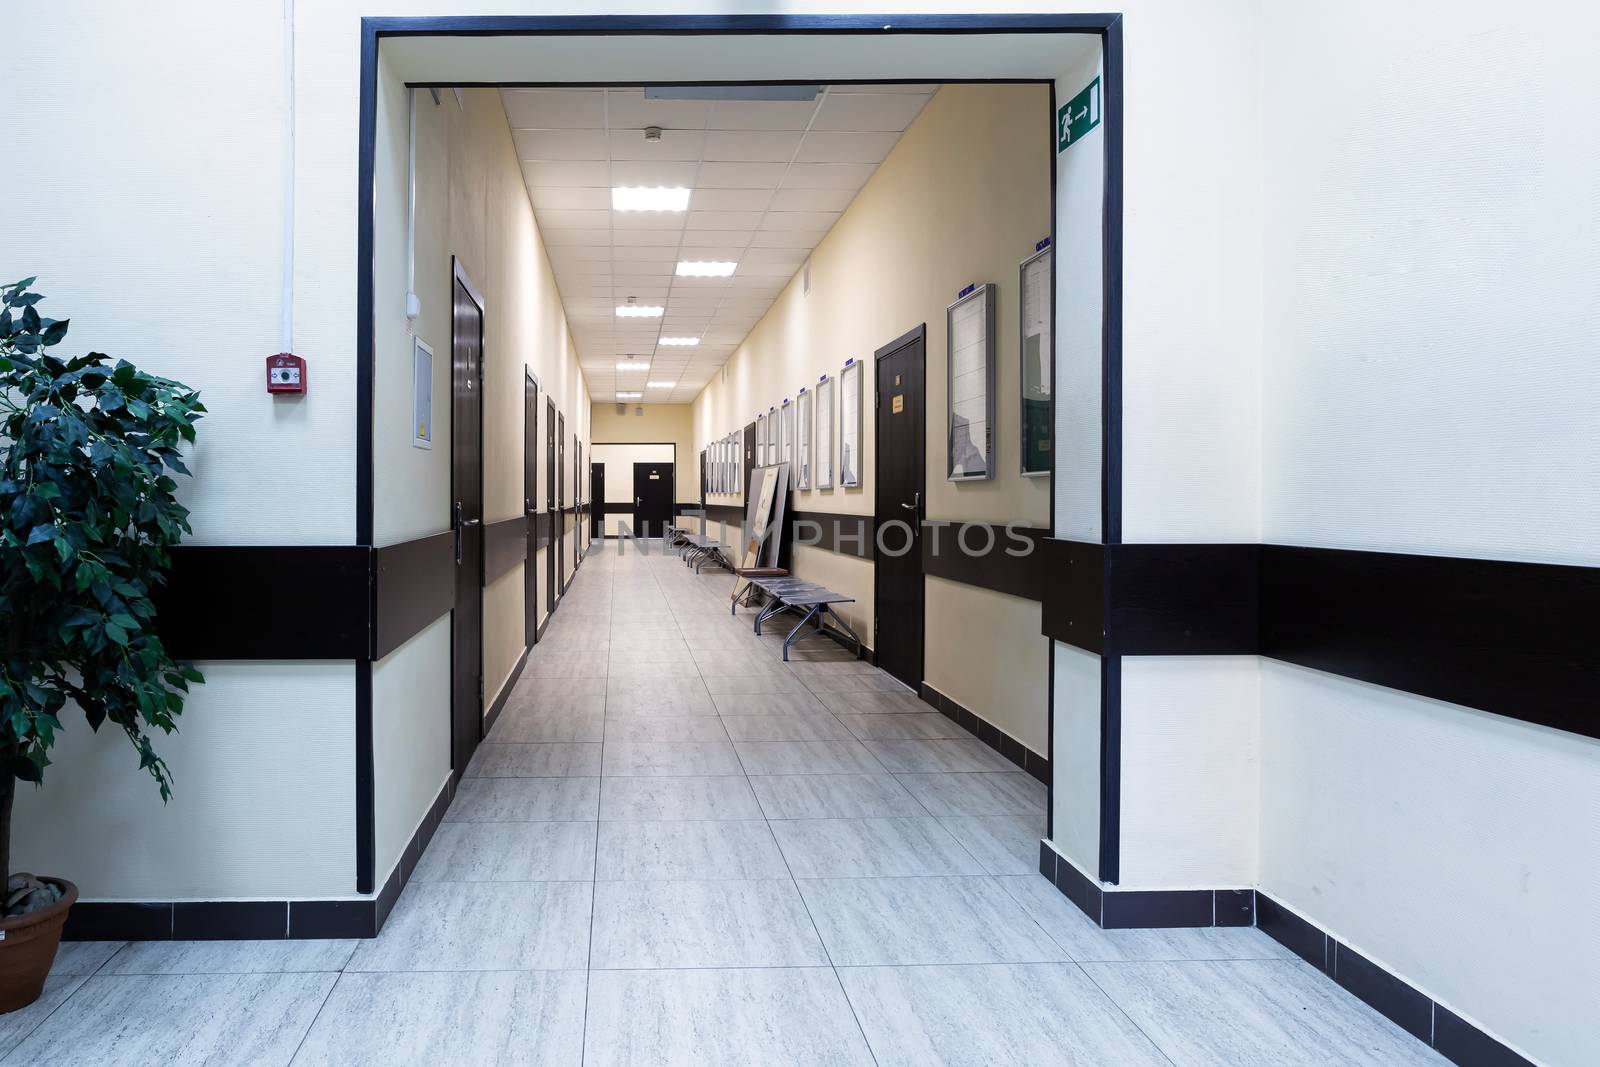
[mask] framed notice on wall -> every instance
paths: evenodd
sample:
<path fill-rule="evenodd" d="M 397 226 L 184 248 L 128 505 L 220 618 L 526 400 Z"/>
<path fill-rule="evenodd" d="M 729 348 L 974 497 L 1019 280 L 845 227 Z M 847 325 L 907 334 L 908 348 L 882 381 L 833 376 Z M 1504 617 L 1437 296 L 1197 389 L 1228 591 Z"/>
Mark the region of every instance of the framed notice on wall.
<path fill-rule="evenodd" d="M 797 425 L 797 450 L 794 485 L 797 490 L 808 490 L 812 488 L 812 467 L 814 452 L 814 423 L 813 419 L 814 395 L 802 387 L 795 401 Z"/>
<path fill-rule="evenodd" d="M 796 437 L 796 427 L 795 406 L 790 400 L 784 399 L 781 409 L 780 418 L 782 446 L 780 452 L 779 461 L 793 465 L 795 457 Z"/>
<path fill-rule="evenodd" d="M 861 486 L 860 445 L 862 434 L 862 388 L 861 365 L 853 360 L 848 360 L 840 375 L 840 394 L 839 483 L 844 488 L 857 488 Z"/>
<path fill-rule="evenodd" d="M 433 419 L 432 415 L 433 373 L 433 353 L 430 347 L 420 339 L 414 339 L 414 390 L 413 411 L 411 419 L 412 442 L 415 448 L 432 449 Z"/>
<path fill-rule="evenodd" d="M 815 487 L 819 489 L 831 489 L 833 485 L 835 414 L 834 398 L 835 382 L 824 374 L 815 390 L 816 423 L 814 468 L 815 472 Z"/>
<path fill-rule="evenodd" d="M 754 466 L 766 466 L 766 445 L 769 428 L 766 416 L 759 413 L 756 418 L 756 441 L 754 461 Z"/>
<path fill-rule="evenodd" d="M 995 286 L 988 284 L 968 288 L 947 310 L 948 364 L 948 431 L 947 478 L 952 481 L 990 479 L 995 476 L 993 458 L 994 396 L 994 324 Z"/>
<path fill-rule="evenodd" d="M 1053 354 L 1051 330 L 1051 314 L 1053 283 L 1053 249 L 1047 245 L 1023 261 L 1019 266 L 1021 390 L 1021 473 L 1025 476 L 1048 475 L 1051 468 L 1053 431 L 1052 408 Z"/>
<path fill-rule="evenodd" d="M 781 431 L 777 409 L 769 406 L 767 418 L 768 424 L 767 453 L 764 461 L 765 465 L 772 465 L 778 462 Z"/>

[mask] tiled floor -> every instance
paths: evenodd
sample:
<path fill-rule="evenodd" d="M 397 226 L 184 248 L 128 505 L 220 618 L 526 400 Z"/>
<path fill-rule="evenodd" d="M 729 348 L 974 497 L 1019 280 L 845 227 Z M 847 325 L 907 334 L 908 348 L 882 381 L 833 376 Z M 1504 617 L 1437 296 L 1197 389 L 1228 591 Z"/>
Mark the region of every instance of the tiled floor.
<path fill-rule="evenodd" d="M 806 642 L 788 667 L 779 662 L 780 630 L 759 638 L 728 612 L 729 577 L 693 574 L 673 556 L 597 547 L 585 563 L 380 937 L 371 942 L 66 945 L 41 1003 L 0 1020 L 2 1062 L 28 1065 L 409 1064 L 804 1064 L 1303 1065 L 1443 1063 L 1434 1054 L 1254 930 L 1099 931 L 1034 871 L 1044 823 L 1044 788 L 876 671 L 821 638 Z"/>

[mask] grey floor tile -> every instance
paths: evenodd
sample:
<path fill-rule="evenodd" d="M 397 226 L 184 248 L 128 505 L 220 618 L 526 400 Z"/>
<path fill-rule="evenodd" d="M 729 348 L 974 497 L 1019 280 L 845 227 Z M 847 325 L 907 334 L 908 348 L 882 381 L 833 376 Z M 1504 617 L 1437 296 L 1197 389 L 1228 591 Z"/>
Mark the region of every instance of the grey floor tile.
<path fill-rule="evenodd" d="M 759 820 L 764 815 L 749 782 L 742 776 L 684 776 L 651 778 L 619 777 L 603 779 L 600 797 L 600 820 L 610 821 Z"/>
<path fill-rule="evenodd" d="M 662 662 L 638 662 L 619 655 L 614 644 L 612 651 L 612 659 L 605 672 L 612 681 L 631 679 L 650 681 L 668 678 L 684 678 L 699 679 L 700 669 L 694 661 Z"/>
<path fill-rule="evenodd" d="M 599 777 L 531 778 L 479 778 L 463 777 L 444 817 L 444 822 L 496 822 L 593 821 L 597 818 L 600 790 Z"/>
<path fill-rule="evenodd" d="M 742 742 L 735 745 L 745 774 L 753 775 L 882 773 L 885 769 L 859 741 L 818 741 L 814 742 Z"/>
<path fill-rule="evenodd" d="M 1047 880 L 1036 873 L 1028 875 L 995 879 L 1061 947 L 1074 961 L 1143 961 L 1285 959 L 1291 956 L 1288 950 L 1254 928 L 1240 928 L 1101 930 Z"/>
<path fill-rule="evenodd" d="M 820 697 L 826 694 L 847 693 L 878 692 L 904 694 L 915 699 L 916 695 L 900 682 L 886 674 L 845 673 L 841 674 L 821 674 L 807 675 L 803 682 L 809 690 Z"/>
<path fill-rule="evenodd" d="M 599 834 L 599 858 L 596 875 L 599 880 L 702 880 L 788 878 L 788 869 L 765 821 L 660 821 L 656 822 L 601 822 Z"/>
<path fill-rule="evenodd" d="M 605 740 L 609 742 L 727 742 L 730 738 L 720 718 L 714 715 L 667 717 L 624 716 L 611 718 L 605 723 Z"/>
<path fill-rule="evenodd" d="M 496 743 L 584 742 L 598 742 L 603 739 L 604 723 L 603 710 L 590 714 L 560 714 L 503 713 L 490 732 L 487 739 Z M 603 709 L 605 699 L 604 695 L 594 695 L 588 698 L 596 702 L 599 708 Z"/>
<path fill-rule="evenodd" d="M 415 882 L 515 882 L 588 880 L 594 875 L 596 824 L 591 822 L 552 821 L 548 822 L 462 822 L 441 824 L 411 876 Z"/>
<path fill-rule="evenodd" d="M 511 1067 L 563 1067 L 581 1060 L 587 975 L 578 970 L 538 972 L 419 973 L 353 973 L 342 976 L 293 1062 L 298 1067 L 399 1067 L 416 1064 Z"/>
<path fill-rule="evenodd" d="M 837 663 L 809 664 L 794 664 L 794 673 L 808 681 L 815 677 L 837 677 L 850 674 L 875 677 L 890 677 L 864 659 L 848 659 Z"/>
<path fill-rule="evenodd" d="M 1442 1065 L 1447 1061 L 1300 960 L 1271 961 L 1210 961 L 1083 964 L 1083 969 L 1173 1062 L 1187 1067 L 1317 1067 L 1334 1062 L 1361 1067 Z"/>
<path fill-rule="evenodd" d="M 589 650 L 558 652 L 540 649 L 536 646 L 524 669 L 524 677 L 531 679 L 562 679 L 584 677 L 605 677 L 608 672 L 608 653 Z"/>
<path fill-rule="evenodd" d="M 96 976 L 89 979 L 12 1051 L 6 1062 L 41 1067 L 122 1067 L 159 1064 L 163 1067 L 192 1067 L 228 1064 L 287 1065 L 338 976 L 330 972 L 264 975 L 204 975 Z"/>
<path fill-rule="evenodd" d="M 762 716 L 723 715 L 728 736 L 735 741 L 805 741 L 854 740 L 854 735 L 839 719 L 826 712 Z"/>
<path fill-rule="evenodd" d="M 130 943 L 115 956 L 100 974 L 231 974 L 313 972 L 337 972 L 345 966 L 357 945 L 356 940 L 266 940 L 262 941 L 151 941 Z"/>
<path fill-rule="evenodd" d="M 810 695 L 803 683 L 791 673 L 784 672 L 761 675 L 732 675 L 711 670 L 703 673 L 702 677 L 707 690 L 716 697 L 732 696 L 779 695 L 783 694 Z M 820 702 L 814 704 L 808 703 L 811 708 L 820 707 Z"/>
<path fill-rule="evenodd" d="M 1046 831 L 1046 818 L 1042 815 L 1021 815 L 945 817 L 938 821 L 990 874 L 1025 876 L 1038 874 L 1040 842 Z"/>
<path fill-rule="evenodd" d="M 978 740 L 891 740 L 863 742 L 868 751 L 888 769 L 894 773 L 987 771 L 1015 770 L 1015 766 Z"/>
<path fill-rule="evenodd" d="M 904 713 L 839 714 L 838 719 L 848 727 L 854 736 L 862 740 L 923 739 L 962 739 L 972 737 L 969 733 L 941 714 L 932 712 Z"/>
<path fill-rule="evenodd" d="M 793 880 L 785 878 L 768 880 L 601 882 L 596 887 L 591 965 L 595 969 L 722 967 L 826 966 L 829 961 Z"/>
<path fill-rule="evenodd" d="M 919 817 L 927 814 L 924 808 L 891 774 L 864 774 L 846 775 L 820 774 L 809 775 L 756 776 L 749 779 L 767 819 L 830 819 Z"/>
<path fill-rule="evenodd" d="M 673 695 L 684 696 L 707 696 L 709 691 L 698 676 L 624 677 L 614 675 L 607 679 L 608 714 L 616 698 L 644 698 Z"/>
<path fill-rule="evenodd" d="M 513 744 L 486 743 L 479 746 L 464 774 L 468 777 L 594 777 L 600 774 L 601 743 L 552 742 L 547 743 Z"/>
<path fill-rule="evenodd" d="M 931 814 L 938 816 L 973 816 L 1019 814 L 1044 814 L 1046 810 L 1047 790 L 1044 784 L 1027 773 L 1003 772 L 913 773 L 896 775 L 901 784 L 924 805 Z"/>
<path fill-rule="evenodd" d="M 602 775 L 607 776 L 675 776 L 738 775 L 742 773 L 741 765 L 730 742 L 722 741 L 608 741 L 605 746 Z"/>
<path fill-rule="evenodd" d="M 657 718 L 666 717 L 708 717 L 716 714 L 715 706 L 699 679 L 678 679 L 693 682 L 693 686 L 672 687 L 656 691 L 627 688 L 609 694 L 607 700 L 607 720 L 625 716 Z"/>
<path fill-rule="evenodd" d="M 558 679 L 554 680 L 536 679 L 520 681 L 509 696 L 502 713 L 502 720 L 508 717 L 530 717 L 583 716 L 603 714 L 605 689 L 604 675 L 584 678 L 580 687 L 571 683 L 576 680 Z"/>
<path fill-rule="evenodd" d="M 847 968 L 838 973 L 880 1067 L 924 1067 L 930 1065 L 1001 1067 L 1169 1067 L 1168 1061 L 1074 964 L 1044 964 Z"/>
<path fill-rule="evenodd" d="M 819 699 L 807 692 L 794 692 L 752 693 L 713 693 L 713 698 L 719 713 L 726 717 L 766 717 L 798 715 L 830 714 Z"/>
<path fill-rule="evenodd" d="M 641 1064 L 706 1065 L 710 1067 L 781 1067 L 869 1067 L 873 1062 L 836 977 L 828 968 L 785 969 L 661 971 L 595 971 L 590 976 L 584 1067 L 634 1067 Z"/>
<path fill-rule="evenodd" d="M 17 1046 L 88 980 L 86 974 L 53 973 L 47 977 L 40 997 L 31 1004 L 19 1010 L 0 1015 L 0 1059 Z"/>
<path fill-rule="evenodd" d="M 864 691 L 820 692 L 817 697 L 832 711 L 841 715 L 926 714 L 939 714 L 931 706 L 911 692 Z"/>
<path fill-rule="evenodd" d="M 616 642 L 610 649 L 611 662 L 623 664 L 634 664 L 695 663 L 694 655 L 682 639 L 676 637 L 651 641 L 635 637 Z"/>
<path fill-rule="evenodd" d="M 88 975 L 96 972 L 127 943 L 119 941 L 98 941 L 70 942 L 64 941 L 59 944 L 56 956 L 49 971 L 53 975 Z"/>
<path fill-rule="evenodd" d="M 795 878 L 844 877 L 908 877 L 986 873 L 980 863 L 931 817 L 908 818 L 824 819 L 775 821 L 771 828 Z"/>
<path fill-rule="evenodd" d="M 587 964 L 592 882 L 494 883 L 422 883 L 414 881 L 406 887 L 378 938 L 360 943 L 346 971 L 564 970 L 584 968 Z"/>
<path fill-rule="evenodd" d="M 799 879 L 800 890 L 836 967 L 952 963 L 1052 962 L 1065 960 L 1063 952 L 992 878 L 981 876 L 964 877 Z"/>

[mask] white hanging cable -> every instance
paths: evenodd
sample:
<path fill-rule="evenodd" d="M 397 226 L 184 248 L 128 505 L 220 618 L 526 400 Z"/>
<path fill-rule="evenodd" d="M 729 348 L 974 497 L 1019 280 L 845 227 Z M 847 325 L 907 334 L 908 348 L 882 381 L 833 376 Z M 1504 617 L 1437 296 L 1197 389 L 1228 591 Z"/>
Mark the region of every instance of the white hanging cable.
<path fill-rule="evenodd" d="M 284 200 L 282 241 L 283 253 L 281 284 L 282 296 L 282 352 L 293 352 L 296 146 L 295 25 L 295 0 L 283 0 L 283 27 L 284 79 L 286 91 L 285 108 Z"/>
<path fill-rule="evenodd" d="M 406 320 L 415 320 L 420 313 L 420 300 L 415 291 L 415 248 L 417 137 L 417 108 L 415 88 L 408 88 L 409 120 L 407 260 L 406 304 L 405 311 Z"/>

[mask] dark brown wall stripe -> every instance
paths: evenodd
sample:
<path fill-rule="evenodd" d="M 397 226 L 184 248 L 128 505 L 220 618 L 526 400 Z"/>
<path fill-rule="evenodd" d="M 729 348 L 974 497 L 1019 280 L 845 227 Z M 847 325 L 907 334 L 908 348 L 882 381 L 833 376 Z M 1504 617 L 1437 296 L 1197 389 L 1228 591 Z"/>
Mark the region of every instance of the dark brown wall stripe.
<path fill-rule="evenodd" d="M 542 549 L 548 547 L 551 543 L 552 522 L 550 513 L 542 511 L 533 516 L 534 521 L 535 545 L 536 549 Z"/>
<path fill-rule="evenodd" d="M 922 536 L 923 571 L 927 575 L 1038 601 L 1043 598 L 1047 566 L 1043 544 L 1048 538 L 1048 531 L 1039 528 L 978 523 L 970 524 L 947 520 L 930 520 Z"/>
<path fill-rule="evenodd" d="M 167 583 L 155 593 L 159 633 L 170 654 L 183 659 L 362 659 L 369 654 L 368 610 L 370 550 L 364 546 L 178 546 L 172 550 L 172 566 Z"/>
<path fill-rule="evenodd" d="M 380 660 L 453 607 L 455 591 L 454 535 L 450 530 L 425 537 L 378 548 L 374 551 L 375 569 L 374 658 Z"/>
<path fill-rule="evenodd" d="M 527 520 L 525 516 L 518 516 L 513 518 L 485 524 L 484 529 L 485 584 L 494 581 L 525 561 L 527 557 Z"/>
<path fill-rule="evenodd" d="M 790 540 L 792 544 L 813 546 L 822 549 L 867 560 L 875 559 L 876 521 L 873 515 L 816 512 L 796 512 L 791 514 Z M 897 545 L 897 540 L 890 547 Z"/>

